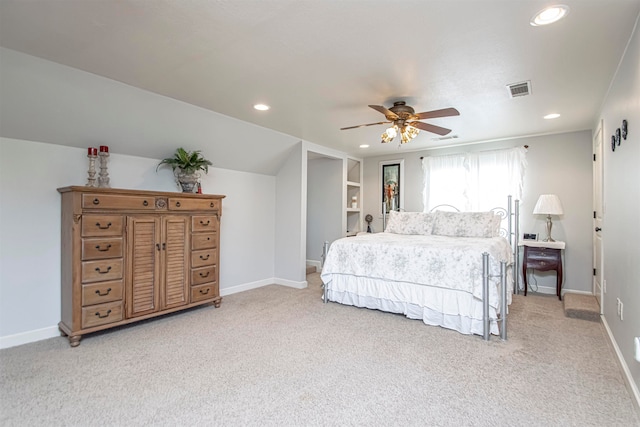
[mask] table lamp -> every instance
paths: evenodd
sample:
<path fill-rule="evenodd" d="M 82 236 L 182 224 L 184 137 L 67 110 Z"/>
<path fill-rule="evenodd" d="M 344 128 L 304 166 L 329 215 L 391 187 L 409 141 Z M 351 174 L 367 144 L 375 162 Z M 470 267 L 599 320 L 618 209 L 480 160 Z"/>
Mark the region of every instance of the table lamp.
<path fill-rule="evenodd" d="M 547 228 L 547 237 L 543 240 L 546 242 L 552 242 L 556 241 L 551 236 L 552 222 L 551 215 L 563 215 L 563 208 L 560 200 L 557 195 L 551 194 L 544 194 L 539 196 L 539 198 L 534 208 L 533 214 L 538 215 L 547 215 L 546 230 Z"/>

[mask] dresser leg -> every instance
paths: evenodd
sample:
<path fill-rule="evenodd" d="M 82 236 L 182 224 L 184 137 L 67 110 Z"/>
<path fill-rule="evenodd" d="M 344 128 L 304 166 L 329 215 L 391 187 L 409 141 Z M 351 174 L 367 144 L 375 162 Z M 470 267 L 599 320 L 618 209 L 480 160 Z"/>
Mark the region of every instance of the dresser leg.
<path fill-rule="evenodd" d="M 81 336 L 79 335 L 71 335 L 68 337 L 71 348 L 72 347 L 76 347 L 80 345 Z"/>
<path fill-rule="evenodd" d="M 223 297 L 219 297 L 219 298 L 213 301 L 213 303 L 215 308 L 219 308 L 221 304 L 222 298 Z"/>

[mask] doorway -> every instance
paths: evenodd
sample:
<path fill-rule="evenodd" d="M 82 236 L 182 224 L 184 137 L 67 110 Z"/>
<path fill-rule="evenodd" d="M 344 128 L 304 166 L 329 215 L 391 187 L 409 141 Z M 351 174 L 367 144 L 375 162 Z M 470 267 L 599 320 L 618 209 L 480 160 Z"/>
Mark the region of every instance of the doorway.
<path fill-rule="evenodd" d="M 332 242 L 336 239 L 342 237 L 342 220 L 343 206 L 342 202 L 343 188 L 343 159 L 331 157 L 323 154 L 309 151 L 307 155 L 307 195 L 306 262 L 307 266 L 315 266 L 318 272 L 321 268 L 321 259 L 324 241 Z"/>

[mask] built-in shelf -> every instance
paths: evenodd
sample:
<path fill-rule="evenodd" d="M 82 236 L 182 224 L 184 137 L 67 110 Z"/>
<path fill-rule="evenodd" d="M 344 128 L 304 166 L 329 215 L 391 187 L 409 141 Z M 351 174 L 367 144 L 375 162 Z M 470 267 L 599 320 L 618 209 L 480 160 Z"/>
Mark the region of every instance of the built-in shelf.
<path fill-rule="evenodd" d="M 361 160 L 352 158 L 347 158 L 345 165 L 346 169 L 345 173 L 346 203 L 345 207 L 346 221 L 346 236 L 353 236 L 362 230 L 362 190 L 361 186 L 362 180 L 362 164 Z M 352 207 L 355 200 L 357 208 Z"/>

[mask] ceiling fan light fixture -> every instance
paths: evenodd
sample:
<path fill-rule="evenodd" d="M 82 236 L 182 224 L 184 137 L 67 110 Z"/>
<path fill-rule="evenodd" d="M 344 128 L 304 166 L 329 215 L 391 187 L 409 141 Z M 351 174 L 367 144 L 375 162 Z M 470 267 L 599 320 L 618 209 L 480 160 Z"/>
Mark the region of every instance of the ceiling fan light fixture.
<path fill-rule="evenodd" d="M 397 135 L 398 128 L 395 124 L 394 126 L 390 127 L 387 129 L 385 131 L 381 136 L 382 142 L 385 143 L 391 142 Z"/>
<path fill-rule="evenodd" d="M 553 5 L 541 10 L 532 17 L 530 23 L 533 26 L 542 26 L 554 23 L 567 16 L 569 12 L 569 6 L 560 4 L 561 5 Z"/>

